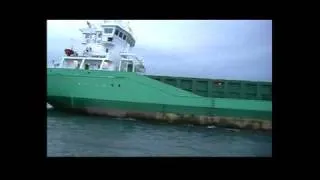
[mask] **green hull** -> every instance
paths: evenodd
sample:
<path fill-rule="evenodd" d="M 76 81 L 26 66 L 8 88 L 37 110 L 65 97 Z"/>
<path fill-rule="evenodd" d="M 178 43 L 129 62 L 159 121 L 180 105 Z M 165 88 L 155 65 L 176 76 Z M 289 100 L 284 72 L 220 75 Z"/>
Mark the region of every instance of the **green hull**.
<path fill-rule="evenodd" d="M 51 69 L 49 68 L 47 72 L 47 102 L 57 109 L 71 110 L 93 114 L 117 116 L 120 117 L 135 117 L 149 119 L 167 120 L 171 122 L 183 122 L 203 124 L 213 124 L 218 125 L 220 121 L 226 124 L 230 124 L 228 119 L 234 119 L 234 121 L 241 121 L 237 127 L 250 127 L 257 122 L 264 122 L 257 126 L 257 129 L 271 129 L 272 111 L 272 102 L 263 100 L 250 100 L 240 99 L 204 97 L 158 81 L 151 78 L 133 73 L 123 72 L 91 71 L 68 69 Z M 244 123 L 240 120 L 246 121 L 252 123 Z"/>

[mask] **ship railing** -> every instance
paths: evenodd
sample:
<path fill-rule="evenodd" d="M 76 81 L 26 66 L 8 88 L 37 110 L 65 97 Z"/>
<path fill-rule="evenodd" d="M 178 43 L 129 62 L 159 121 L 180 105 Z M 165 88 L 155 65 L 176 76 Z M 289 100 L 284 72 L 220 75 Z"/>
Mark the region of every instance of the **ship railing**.
<path fill-rule="evenodd" d="M 136 54 L 128 52 L 120 52 L 120 54 L 119 52 L 120 56 L 130 56 L 135 58 L 133 59 L 142 60 L 140 59 L 139 58 Z"/>
<path fill-rule="evenodd" d="M 121 58 L 121 60 L 128 61 L 132 61 L 136 64 L 144 64 L 143 61 L 144 60 L 140 60 L 135 58 Z"/>
<path fill-rule="evenodd" d="M 120 51 L 120 55 L 125 55 L 136 56 L 136 54 L 128 52 L 122 51 L 121 53 Z"/>

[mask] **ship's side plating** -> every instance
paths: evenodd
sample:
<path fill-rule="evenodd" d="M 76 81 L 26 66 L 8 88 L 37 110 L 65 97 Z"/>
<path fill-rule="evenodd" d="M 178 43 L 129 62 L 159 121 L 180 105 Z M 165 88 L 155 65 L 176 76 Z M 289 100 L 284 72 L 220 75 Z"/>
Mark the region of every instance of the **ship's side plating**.
<path fill-rule="evenodd" d="M 247 100 L 220 98 L 205 98 L 169 85 L 160 82 L 136 73 L 118 72 L 91 71 L 60 69 L 48 69 L 48 74 L 47 101 L 55 108 L 70 109 L 93 114 L 107 115 L 118 117 L 132 117 L 173 121 L 180 123 L 211 124 L 217 125 L 218 122 L 237 127 L 246 127 L 255 125 L 257 129 L 271 129 L 272 109 L 272 103 L 268 101 Z"/>

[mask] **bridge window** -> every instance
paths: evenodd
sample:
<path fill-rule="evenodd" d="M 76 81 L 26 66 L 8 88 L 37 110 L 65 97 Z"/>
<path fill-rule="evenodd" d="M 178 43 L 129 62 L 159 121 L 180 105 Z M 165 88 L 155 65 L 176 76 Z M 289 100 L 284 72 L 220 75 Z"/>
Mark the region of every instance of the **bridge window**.
<path fill-rule="evenodd" d="M 105 28 L 104 31 L 105 34 L 111 34 L 113 32 L 113 28 Z"/>
<path fill-rule="evenodd" d="M 115 35 L 119 35 L 119 30 L 117 29 L 116 28 Z"/>
<path fill-rule="evenodd" d="M 126 35 L 123 35 L 123 40 L 126 40 Z"/>
<path fill-rule="evenodd" d="M 123 33 L 121 32 L 120 31 L 119 37 L 122 38 L 123 37 Z"/>
<path fill-rule="evenodd" d="M 102 37 L 102 33 L 100 32 L 98 32 L 98 38 L 101 38 Z"/>
<path fill-rule="evenodd" d="M 128 38 L 127 39 L 128 44 L 130 44 L 131 46 L 132 41 L 130 37 Z"/>

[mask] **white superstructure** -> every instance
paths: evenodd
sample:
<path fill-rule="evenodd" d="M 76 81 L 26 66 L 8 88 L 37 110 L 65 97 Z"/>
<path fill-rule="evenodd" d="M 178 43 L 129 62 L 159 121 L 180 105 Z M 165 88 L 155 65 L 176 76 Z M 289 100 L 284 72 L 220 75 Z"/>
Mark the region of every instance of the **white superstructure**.
<path fill-rule="evenodd" d="M 135 54 L 131 53 L 131 49 L 135 46 L 135 39 L 132 31 L 129 25 L 129 22 L 125 22 L 120 20 L 106 20 L 99 24 L 95 25 L 87 21 L 88 28 L 79 29 L 82 33 L 83 37 L 82 42 L 83 47 L 79 50 L 74 50 L 73 48 L 65 49 L 65 54 L 60 63 L 55 67 L 66 68 L 89 69 L 112 71 L 123 71 L 130 72 L 145 73 L 145 68 L 143 60 L 137 57 Z"/>

